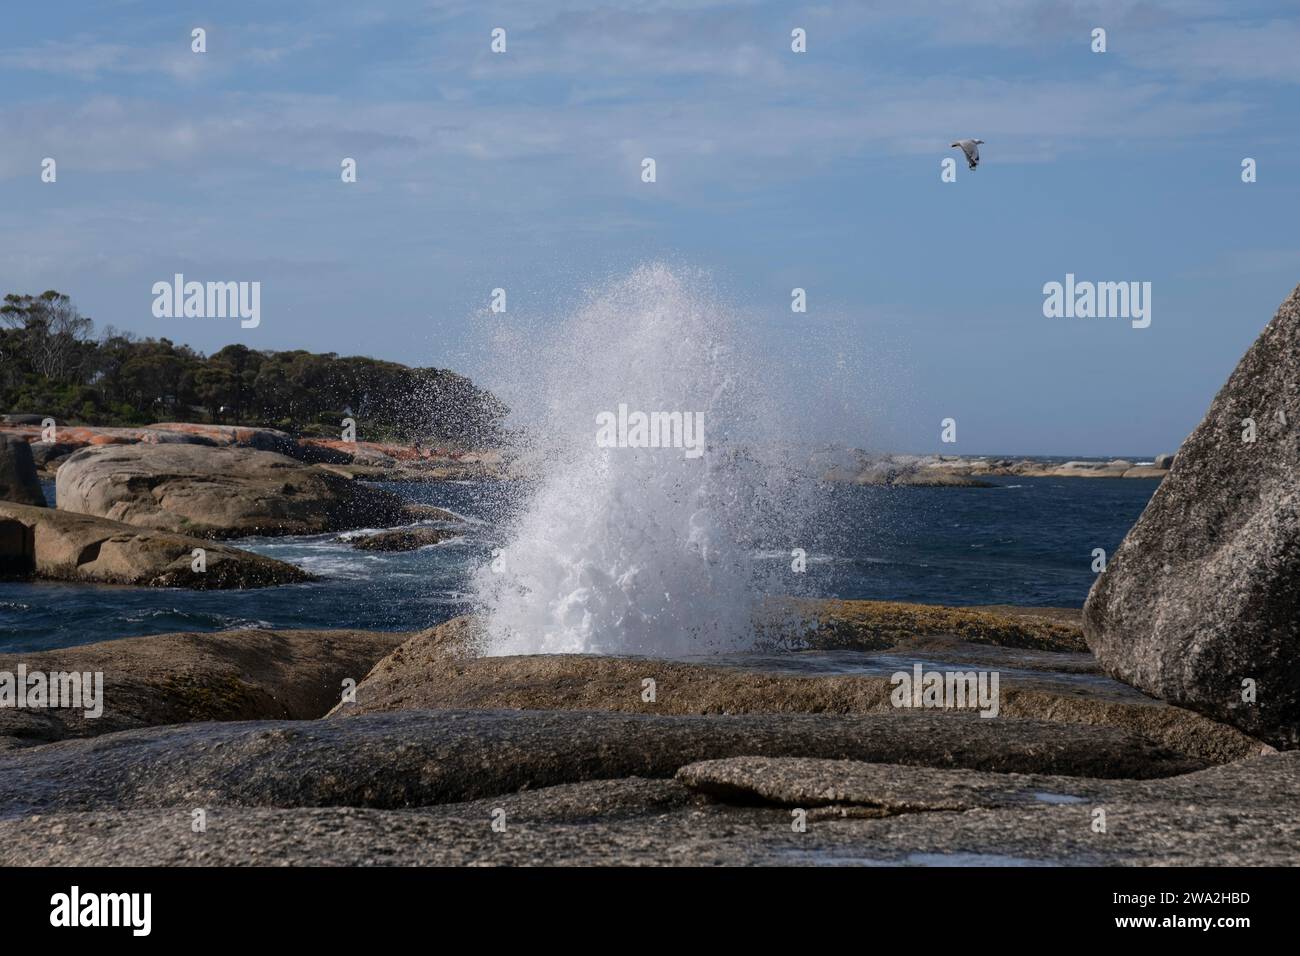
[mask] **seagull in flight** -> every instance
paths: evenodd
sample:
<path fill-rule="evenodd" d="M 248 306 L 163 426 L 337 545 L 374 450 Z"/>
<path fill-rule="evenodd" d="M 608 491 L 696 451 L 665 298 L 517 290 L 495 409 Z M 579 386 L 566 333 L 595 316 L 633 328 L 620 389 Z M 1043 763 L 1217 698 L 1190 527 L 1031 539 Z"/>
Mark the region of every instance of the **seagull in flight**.
<path fill-rule="evenodd" d="M 970 169 L 974 170 L 977 166 L 979 162 L 979 153 L 978 146 L 984 143 L 984 140 L 974 139 L 962 139 L 950 144 L 950 148 L 955 148 L 959 147 L 965 155 Z"/>

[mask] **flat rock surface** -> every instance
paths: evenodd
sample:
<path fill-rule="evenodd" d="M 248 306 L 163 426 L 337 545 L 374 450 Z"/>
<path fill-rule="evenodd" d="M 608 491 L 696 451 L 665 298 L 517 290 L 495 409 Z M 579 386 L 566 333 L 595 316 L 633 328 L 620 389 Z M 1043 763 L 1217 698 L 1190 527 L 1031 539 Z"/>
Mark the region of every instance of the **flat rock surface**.
<path fill-rule="evenodd" d="M 1156 781 L 1066 781 L 1074 795 L 1089 791 L 1089 800 L 1058 804 L 1035 797 L 1042 779 L 1013 778 L 1003 788 L 1013 799 L 963 811 L 916 807 L 875 817 L 810 812 L 805 832 L 793 832 L 790 807 L 726 804 L 672 780 L 636 778 L 584 781 L 478 800 L 414 809 L 208 807 L 206 830 L 193 832 L 191 808 L 47 814 L 0 821 L 0 864 L 9 865 L 810 865 L 999 865 L 1293 865 L 1300 851 L 1300 828 L 1292 809 L 1300 799 L 1300 755 L 1289 753 L 1251 759 L 1231 766 Z M 926 779 L 940 793 L 989 793 L 983 774 L 935 770 L 946 780 Z M 887 767 L 874 772 L 862 796 L 873 799 L 890 787 L 905 788 L 916 767 Z M 1095 830 L 1096 810 L 1105 812 L 1105 832 Z M 493 817 L 506 823 L 504 833 L 492 829 Z"/>
<path fill-rule="evenodd" d="M 1072 804 L 1100 798 L 1114 791 L 1113 782 L 1061 776 L 945 770 L 856 761 L 795 758 L 739 757 L 691 764 L 679 769 L 675 778 L 693 790 L 735 803 L 764 803 L 803 808 L 837 806 L 877 810 L 881 815 L 934 810 L 964 811 L 980 807 L 1035 806 L 1045 803 Z"/>
<path fill-rule="evenodd" d="M 133 730 L 0 753 L 0 814 L 187 805 L 409 807 L 458 801 L 581 780 L 633 776 L 670 777 L 684 764 L 732 755 L 803 756 L 999 771 L 1102 777 L 1151 777 L 1186 772 L 1206 764 L 1117 728 L 935 714 L 826 716 L 808 714 L 682 717 L 552 711 L 408 711 L 328 721 L 211 723 Z"/>
<path fill-rule="evenodd" d="M 992 607 L 952 607 L 884 601 L 823 600 L 794 602 L 796 608 L 809 619 L 810 625 L 804 633 L 792 634 L 771 631 L 767 636 L 777 644 L 815 649 L 839 649 L 872 650 L 890 647 L 923 636 L 951 636 L 973 643 L 1041 650 L 1087 652 L 1078 611 L 1067 609 L 1035 609 Z"/>

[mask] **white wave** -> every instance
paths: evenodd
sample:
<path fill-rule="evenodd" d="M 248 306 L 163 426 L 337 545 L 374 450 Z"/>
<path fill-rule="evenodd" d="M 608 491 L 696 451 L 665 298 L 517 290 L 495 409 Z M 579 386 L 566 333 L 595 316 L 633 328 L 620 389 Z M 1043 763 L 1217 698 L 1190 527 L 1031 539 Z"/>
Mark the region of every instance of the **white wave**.
<path fill-rule="evenodd" d="M 520 450 L 527 471 L 539 476 L 527 505 L 506 531 L 506 543 L 492 564 L 476 570 L 471 583 L 485 619 L 485 653 L 614 653 L 668 656 L 745 646 L 751 639 L 753 618 L 764 593 L 785 593 L 793 587 L 789 563 L 758 560 L 757 550 L 797 547 L 797 529 L 810 511 L 804 498 L 817 482 L 801 481 L 790 457 L 778 451 L 786 436 L 800 434 L 783 426 L 789 392 L 800 385 L 782 380 L 744 349 L 751 338 L 735 315 L 718 303 L 701 280 L 652 264 L 598 291 L 547 342 L 519 342 L 504 395 L 528 438 Z M 705 453 L 689 459 L 681 448 L 606 448 L 596 445 L 597 414 L 616 410 L 621 403 L 634 410 L 703 413 Z"/>

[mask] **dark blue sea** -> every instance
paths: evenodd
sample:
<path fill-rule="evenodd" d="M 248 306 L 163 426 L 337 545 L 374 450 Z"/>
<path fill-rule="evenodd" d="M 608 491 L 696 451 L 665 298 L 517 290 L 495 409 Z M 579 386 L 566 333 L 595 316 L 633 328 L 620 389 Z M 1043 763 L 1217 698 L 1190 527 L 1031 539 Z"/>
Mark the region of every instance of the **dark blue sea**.
<path fill-rule="evenodd" d="M 1007 478 L 994 488 L 887 488 L 844 486 L 832 488 L 830 513 L 804 546 L 810 563 L 801 583 L 808 594 L 849 599 L 882 599 L 954 605 L 993 604 L 1080 607 L 1094 579 L 1092 551 L 1099 547 L 1112 554 L 1157 487 L 1155 479 Z M 442 506 L 468 519 L 466 535 L 415 552 L 391 554 L 357 552 L 335 534 L 304 537 L 242 539 L 237 545 L 296 564 L 322 577 L 319 582 L 258 590 L 201 592 L 67 584 L 0 582 L 0 651 L 29 651 L 153 633 L 244 628 L 352 628 L 407 631 L 425 628 L 471 609 L 466 587 L 468 570 L 489 561 L 516 494 L 509 485 L 493 482 L 387 485 L 412 500 Z M 770 559 L 788 561 L 788 543 L 775 543 Z"/>

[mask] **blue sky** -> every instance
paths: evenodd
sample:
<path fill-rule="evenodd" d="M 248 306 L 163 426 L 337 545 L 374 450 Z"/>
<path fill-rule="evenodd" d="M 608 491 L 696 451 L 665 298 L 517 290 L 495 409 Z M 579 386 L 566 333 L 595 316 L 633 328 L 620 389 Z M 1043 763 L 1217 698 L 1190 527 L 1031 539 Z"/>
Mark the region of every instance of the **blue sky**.
<path fill-rule="evenodd" d="M 0 289 L 65 291 L 98 323 L 213 350 L 236 340 L 257 348 L 307 348 L 458 368 L 492 385 L 480 341 L 491 288 L 506 287 L 512 314 L 558 316 L 586 285 L 656 258 L 710 271 L 765 347 L 798 361 L 790 387 L 816 383 L 829 356 L 847 354 L 858 394 L 837 435 L 856 444 L 912 451 L 1145 456 L 1173 448 L 1196 423 L 1229 371 L 1300 277 L 1295 213 L 1300 192 L 1300 17 L 1294 3 L 1143 0 L 860 3 L 443 3 L 379 0 L 356 3 L 49 2 L 9 8 L 0 47 Z M 262 323 L 152 317 L 150 286 L 178 271 L 197 279 L 262 281 Z M 1041 286 L 1070 272 L 1085 280 L 1152 282 L 1153 324 L 1139 331 L 1121 319 L 1045 319 Z M 981 168 L 939 181 L 949 142 L 966 135 L 986 140 Z M 958 419 L 959 444 L 939 445 L 940 418 Z M 790 313 L 790 289 L 807 288 L 809 313 Z M 340 183 L 341 158 L 358 159 L 358 183 Z M 489 33 L 505 27 L 509 52 L 491 54 Z M 58 160 L 58 183 L 40 182 L 41 159 Z M 207 29 L 208 53 L 190 52 L 190 30 Z M 791 28 L 807 30 L 808 53 L 790 52 Z M 658 182 L 640 182 L 643 156 L 656 158 Z M 1242 158 L 1258 161 L 1258 182 L 1240 182 Z M 1090 51 L 1092 28 L 1107 29 L 1107 53 Z"/>

